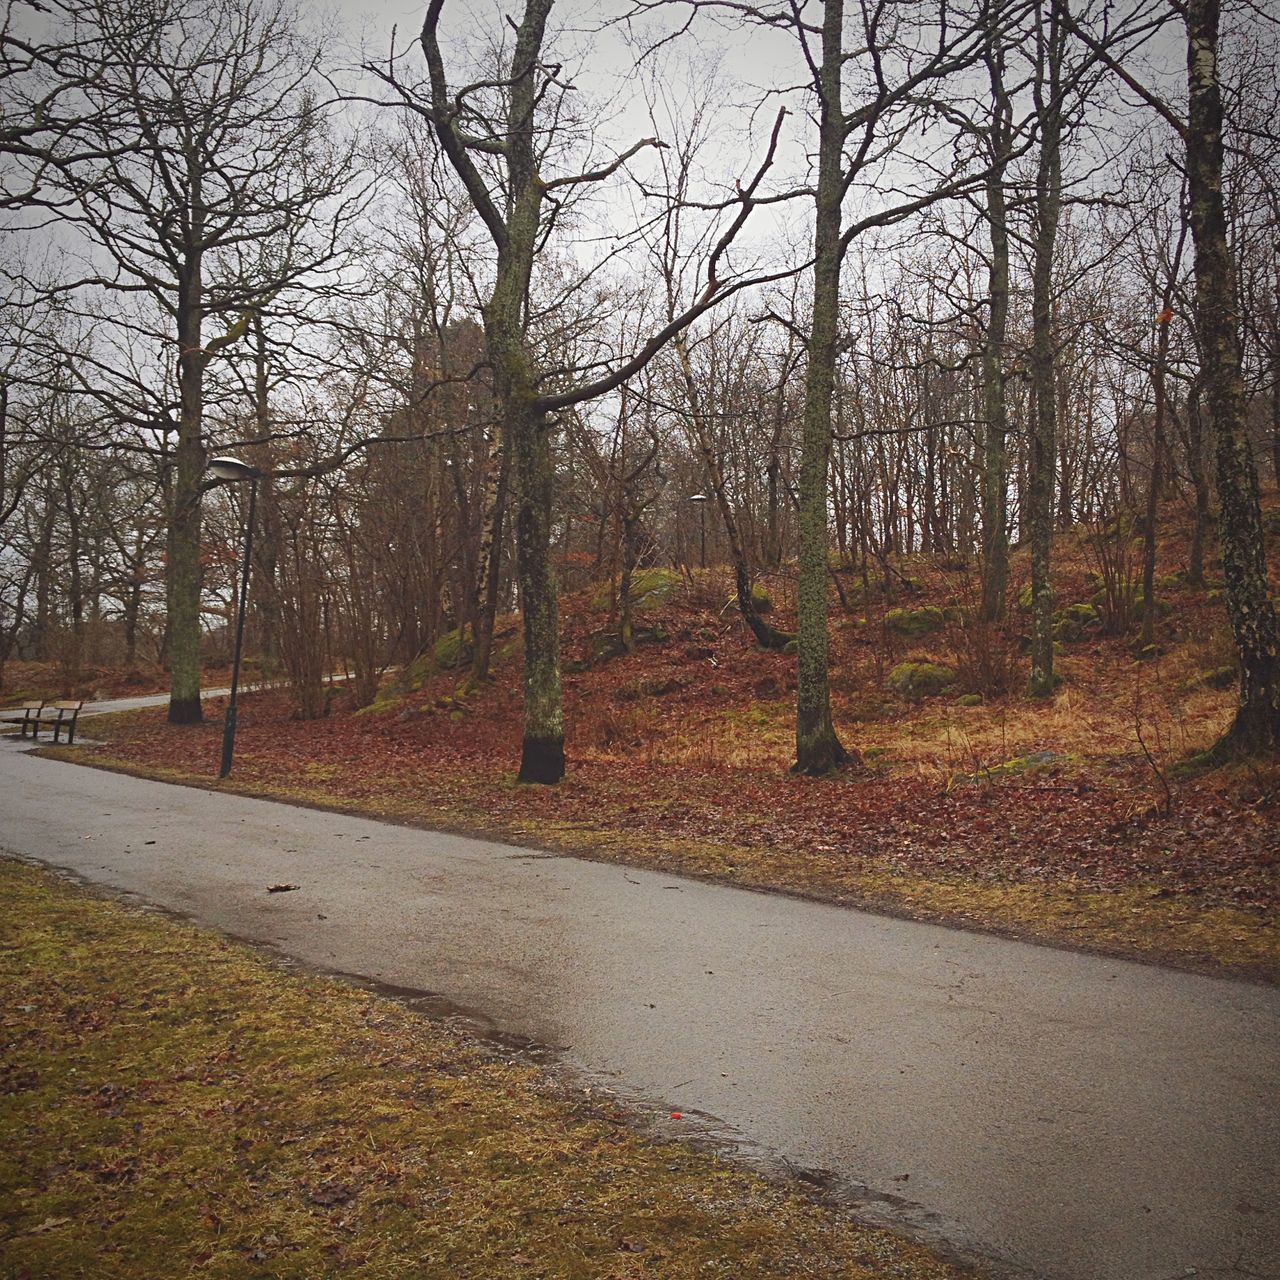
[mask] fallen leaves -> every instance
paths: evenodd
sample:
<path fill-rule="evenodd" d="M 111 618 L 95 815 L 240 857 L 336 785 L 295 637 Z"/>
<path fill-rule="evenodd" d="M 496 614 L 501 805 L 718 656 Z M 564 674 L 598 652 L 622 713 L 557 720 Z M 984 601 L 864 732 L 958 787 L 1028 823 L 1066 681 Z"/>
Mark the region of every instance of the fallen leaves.
<path fill-rule="evenodd" d="M 1280 806 L 1253 802 L 1275 792 L 1279 778 L 1222 775 L 1176 783 L 1172 816 L 1153 810 L 1150 772 L 1131 741 L 1132 661 L 1121 638 L 1072 650 L 1069 706 L 1007 702 L 962 710 L 936 699 L 908 706 L 878 693 L 881 627 L 837 627 L 833 633 L 834 705 L 840 732 L 872 765 L 820 781 L 791 777 L 793 658 L 755 649 L 732 619 L 678 598 L 663 608 L 667 637 L 605 662 L 590 661 L 601 618 L 582 595 L 563 599 L 566 662 L 584 667 L 564 678 L 569 776 L 556 789 L 513 786 L 520 736 L 519 657 L 500 664 L 494 681 L 464 698 L 467 716 L 453 719 L 459 673 L 439 672 L 406 699 L 423 713 L 405 722 L 392 713 L 352 715 L 338 701 L 325 719 L 298 722 L 284 693 L 250 693 L 253 714 L 240 727 L 235 785 L 241 790 L 715 878 L 833 898 L 925 909 L 916 881 L 923 878 L 956 898 L 955 887 L 1033 887 L 1045 894 L 1045 918 L 1059 915 L 1054 894 L 1117 895 L 1149 890 L 1180 901 L 1195 928 L 1116 931 L 1071 926 L 1072 937 L 1123 950 L 1161 948 L 1233 961 L 1232 947 L 1218 948 L 1210 923 L 1222 908 L 1254 913 L 1260 923 L 1280 910 Z M 96 721 L 108 743 L 96 759 L 158 776 L 211 781 L 218 761 L 218 726 L 168 726 L 160 711 Z M 1009 914 L 994 891 L 960 908 L 958 918 L 1042 936 L 1060 936 L 1060 924 L 1042 930 L 1028 907 Z M 1230 694 L 1187 693 L 1181 680 L 1167 679 L 1145 697 L 1172 724 L 1183 719 L 1183 698 L 1230 702 Z M 1205 597 L 1189 593 L 1177 606 L 1207 631 Z M 710 644 L 721 662 L 712 680 L 688 653 Z M 1040 771 L 1002 773 L 1000 761 L 1050 756 Z"/>

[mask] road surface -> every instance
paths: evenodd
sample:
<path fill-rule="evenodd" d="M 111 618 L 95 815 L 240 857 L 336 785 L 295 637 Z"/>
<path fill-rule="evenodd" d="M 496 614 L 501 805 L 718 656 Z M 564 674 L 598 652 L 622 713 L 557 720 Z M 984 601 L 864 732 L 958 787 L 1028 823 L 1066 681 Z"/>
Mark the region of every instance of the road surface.
<path fill-rule="evenodd" d="M 0 845 L 318 966 L 441 997 L 492 1027 L 543 1043 L 592 1080 L 694 1117 L 689 1121 L 776 1163 L 819 1172 L 859 1200 L 865 1213 L 1052 1280 L 1280 1278 L 1280 991 L 521 849 L 106 773 L 34 757 L 0 741 Z M 300 892 L 267 895 L 274 881 L 298 882 Z"/>

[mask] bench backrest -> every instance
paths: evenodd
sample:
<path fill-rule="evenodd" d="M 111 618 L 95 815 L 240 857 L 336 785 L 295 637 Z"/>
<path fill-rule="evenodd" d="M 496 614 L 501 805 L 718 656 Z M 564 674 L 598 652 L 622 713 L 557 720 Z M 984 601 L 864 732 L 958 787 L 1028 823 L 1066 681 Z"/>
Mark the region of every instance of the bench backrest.
<path fill-rule="evenodd" d="M 61 711 L 78 710 L 82 708 L 84 704 L 83 701 L 78 701 L 73 700 L 69 701 L 57 701 L 52 704 L 54 708 Z"/>
<path fill-rule="evenodd" d="M 45 704 L 43 700 L 26 700 L 21 705 L 21 709 L 25 711 L 38 710 L 42 708 Z"/>

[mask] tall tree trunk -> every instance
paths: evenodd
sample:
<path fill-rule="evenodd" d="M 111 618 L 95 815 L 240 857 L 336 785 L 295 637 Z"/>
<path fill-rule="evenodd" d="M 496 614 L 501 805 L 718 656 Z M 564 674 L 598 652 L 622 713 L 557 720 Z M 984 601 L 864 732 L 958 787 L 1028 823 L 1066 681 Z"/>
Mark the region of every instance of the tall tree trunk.
<path fill-rule="evenodd" d="M 517 567 L 522 601 L 525 647 L 524 672 L 524 729 L 519 782 L 553 784 L 564 775 L 564 731 L 561 688 L 557 589 L 551 550 L 553 471 L 551 451 L 551 424 L 516 400 L 509 421 L 514 447 L 517 499 Z"/>
<path fill-rule="evenodd" d="M 986 184 L 987 214 L 991 251 L 988 288 L 989 313 L 982 358 L 983 406 L 985 422 L 982 497 L 982 614 L 986 621 L 998 621 L 1004 614 L 1008 575 L 1008 489 L 1007 422 L 1004 364 L 1010 285 L 1010 259 L 1004 176 L 1009 162 L 1011 106 L 1003 82 L 1003 52 L 994 35 L 986 53 L 992 92 L 992 111 L 990 137 L 992 168 Z"/>
<path fill-rule="evenodd" d="M 1278 263 L 1270 314 L 1270 351 L 1271 397 L 1270 401 L 1271 419 L 1271 438 L 1273 474 L 1276 485 L 1280 489 L 1280 263 Z"/>
<path fill-rule="evenodd" d="M 732 508 L 723 469 L 704 421 L 697 381 L 689 355 L 687 344 L 681 334 L 673 343 L 678 357 L 695 440 L 725 532 L 734 571 L 736 599 L 741 616 L 760 646 L 772 650 L 783 650 L 794 637 L 772 627 L 760 614 L 755 605 L 749 560 L 739 524 Z"/>
<path fill-rule="evenodd" d="M 1188 465 L 1194 492 L 1194 518 L 1188 558 L 1188 581 L 1190 585 L 1201 588 L 1205 585 L 1204 570 L 1204 548 L 1206 536 L 1211 522 L 1209 480 L 1206 472 L 1204 432 L 1198 380 L 1191 385 L 1187 398 L 1187 451 Z"/>
<path fill-rule="evenodd" d="M 70 463 L 63 482 L 62 497 L 67 519 L 67 563 L 71 625 L 69 637 L 64 633 L 62 660 L 68 682 L 73 686 L 79 681 L 84 653 L 84 604 L 83 571 L 81 555 L 81 515 L 71 481 Z"/>
<path fill-rule="evenodd" d="M 1172 317 L 1170 306 L 1173 286 L 1172 281 L 1166 290 L 1158 320 L 1157 351 L 1152 375 L 1154 394 L 1154 411 L 1151 467 L 1145 515 L 1143 571 L 1143 608 L 1140 643 L 1143 650 L 1154 644 L 1156 611 L 1155 586 L 1158 510 L 1162 478 L 1163 456 L 1166 446 L 1165 422 L 1166 416 L 1166 376 L 1169 342 L 1169 330 Z"/>
<path fill-rule="evenodd" d="M 36 608 L 34 621 L 33 656 L 36 661 L 47 661 L 51 651 L 53 567 L 52 563 L 54 526 L 57 506 L 51 490 L 46 488 L 45 506 L 41 516 L 40 533 L 36 551 Z"/>
<path fill-rule="evenodd" d="M 808 340 L 798 512 L 799 539 L 796 743 L 795 772 L 811 775 L 826 774 L 850 758 L 835 733 L 831 715 L 828 670 L 828 474 L 832 437 L 831 419 L 838 337 L 843 171 L 844 118 L 841 87 L 843 67 L 843 0 L 825 0 L 822 36 L 822 61 L 819 71 L 820 105 L 819 168 L 815 202 L 815 255 L 811 328 Z"/>
<path fill-rule="evenodd" d="M 1226 587 L 1227 608 L 1242 666 L 1237 715 L 1219 747 L 1255 753 L 1274 753 L 1280 746 L 1280 663 L 1277 658 L 1277 620 L 1269 589 L 1256 467 L 1247 433 L 1245 392 L 1241 368 L 1240 319 L 1228 241 L 1223 194 L 1223 114 L 1218 72 L 1219 0 L 1190 0 L 1187 7 L 1189 112 L 1186 130 L 1187 174 L 1191 226 L 1195 245 L 1196 310 L 1202 351 L 1204 392 L 1215 435 L 1219 514 L 1219 537 Z"/>
<path fill-rule="evenodd" d="M 555 423 L 535 408 L 536 380 L 525 331 L 527 298 L 538 237 L 543 190 L 535 166 L 536 65 L 552 0 L 529 0 L 515 38 L 506 146 L 509 181 L 505 244 L 500 248 L 493 290 L 485 314 L 486 341 L 493 370 L 502 431 L 511 442 L 517 506 L 516 515 L 517 569 L 524 623 L 524 721 L 519 782 L 557 784 L 565 771 L 557 589 L 551 545 L 554 474 L 551 444 Z"/>
<path fill-rule="evenodd" d="M 497 423 L 490 428 L 481 502 L 481 537 L 478 555 L 472 664 L 465 685 L 466 690 L 474 689 L 489 678 L 498 596 L 502 530 L 507 482 L 509 447 Z"/>
<path fill-rule="evenodd" d="M 203 306 L 199 263 L 190 265 L 180 291 L 178 305 L 178 371 L 180 412 L 167 547 L 166 584 L 171 685 L 167 720 L 175 725 L 202 721 L 200 690 L 201 592 L 200 549 L 202 486 L 206 461 L 202 435 L 202 389 L 204 362 L 201 339 Z"/>
<path fill-rule="evenodd" d="M 280 611 L 278 595 L 278 578 L 280 535 L 279 507 L 274 481 L 267 466 L 259 483 L 250 591 L 256 625 L 254 629 L 257 651 L 268 670 L 273 670 L 280 659 Z M 259 438 L 265 442 L 271 435 L 270 391 L 267 343 L 261 314 L 256 311 L 251 321 L 255 344 L 255 421 Z M 270 451 L 271 445 L 264 443 L 261 449 Z"/>
<path fill-rule="evenodd" d="M 136 566 L 129 574 L 124 595 L 123 620 L 124 640 L 124 660 L 126 672 L 131 672 L 136 668 L 137 656 L 137 639 L 138 625 L 141 603 L 141 568 Z"/>
<path fill-rule="evenodd" d="M 1057 408 L 1053 319 L 1053 269 L 1061 201 L 1062 105 L 1060 91 L 1063 35 L 1054 6 L 1046 18 L 1042 14 L 1038 35 L 1040 65 L 1035 86 L 1041 138 L 1036 179 L 1036 223 L 1033 248 L 1031 379 L 1035 414 L 1030 437 L 1028 516 L 1030 531 L 1032 610 L 1031 658 L 1028 691 L 1033 696 L 1050 696 L 1055 686 L 1052 633 L 1054 602 L 1050 578 L 1051 545 L 1054 517 Z"/>

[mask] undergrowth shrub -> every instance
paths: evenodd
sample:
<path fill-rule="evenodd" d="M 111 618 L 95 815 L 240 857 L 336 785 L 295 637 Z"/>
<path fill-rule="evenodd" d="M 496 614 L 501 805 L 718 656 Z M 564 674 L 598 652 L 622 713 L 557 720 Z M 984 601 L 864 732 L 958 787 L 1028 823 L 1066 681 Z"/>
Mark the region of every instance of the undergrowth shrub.
<path fill-rule="evenodd" d="M 1134 513 L 1120 508 L 1114 515 L 1087 526 L 1085 545 L 1095 569 L 1094 579 L 1096 590 L 1092 602 L 1099 611 L 1102 634 L 1125 635 L 1137 621 L 1141 588 L 1142 543 Z"/>
<path fill-rule="evenodd" d="M 947 638 L 958 687 L 967 693 L 979 694 L 986 698 L 1005 696 L 1017 684 L 1020 674 L 1015 642 L 1005 624 L 985 621 L 977 611 L 953 622 L 947 627 Z"/>

